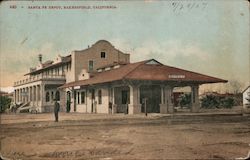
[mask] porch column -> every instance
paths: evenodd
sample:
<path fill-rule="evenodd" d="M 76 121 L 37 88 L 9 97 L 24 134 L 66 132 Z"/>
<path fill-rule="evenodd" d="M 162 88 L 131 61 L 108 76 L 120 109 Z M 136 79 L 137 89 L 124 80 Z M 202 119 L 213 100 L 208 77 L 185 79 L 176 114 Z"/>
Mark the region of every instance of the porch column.
<path fill-rule="evenodd" d="M 28 102 L 28 87 L 26 87 L 25 90 L 25 102 Z"/>
<path fill-rule="evenodd" d="M 19 100 L 20 104 L 22 101 L 21 92 L 22 94 L 22 89 L 20 87 L 19 92 Z"/>
<path fill-rule="evenodd" d="M 141 113 L 141 106 L 139 96 L 140 95 L 139 90 L 139 86 L 137 85 L 129 85 L 130 91 L 130 102 L 129 106 L 128 104 L 129 108 L 128 110 L 129 114 L 134 114 Z"/>
<path fill-rule="evenodd" d="M 17 89 L 17 102 L 20 102 L 20 89 Z"/>
<path fill-rule="evenodd" d="M 166 86 L 165 89 L 165 98 L 166 96 L 165 100 L 166 98 L 166 103 L 168 107 L 168 113 L 174 113 L 173 97 L 173 87 L 169 86 Z"/>
<path fill-rule="evenodd" d="M 29 95 L 30 100 L 29 98 L 30 102 L 30 104 L 31 102 L 33 106 L 32 100 L 33 102 L 32 93 L 33 95 L 32 91 L 33 91 L 32 87 L 30 87 L 29 92 L 30 97 Z"/>
<path fill-rule="evenodd" d="M 14 103 L 16 103 L 16 95 L 17 91 L 15 89 L 14 91 Z"/>
<path fill-rule="evenodd" d="M 67 111 L 66 110 L 66 99 L 65 92 L 66 94 L 65 89 L 60 89 L 58 90 L 59 92 L 59 99 L 61 107 L 60 110 L 63 112 Z M 85 98 L 87 93 L 85 90 L 85 97 L 83 97 L 85 100 L 85 105 L 86 103 L 86 98 Z"/>
<path fill-rule="evenodd" d="M 35 102 L 36 100 L 36 86 L 33 86 L 34 91 L 33 92 L 33 96 L 34 94 L 33 99 Z"/>
<path fill-rule="evenodd" d="M 25 91 L 24 90 L 26 89 L 22 88 L 22 95 L 21 93 L 22 98 L 22 102 L 25 103 L 25 98 L 24 93 Z"/>
<path fill-rule="evenodd" d="M 21 87 L 19 90 L 19 102 L 22 102 L 21 91 Z"/>
<path fill-rule="evenodd" d="M 37 100 L 40 101 L 41 99 L 41 95 L 40 97 L 41 93 L 41 85 L 37 85 Z"/>
<path fill-rule="evenodd" d="M 39 106 L 39 101 L 38 94 L 39 94 L 38 91 L 39 93 L 38 86 L 38 85 L 35 86 L 36 90 L 36 106 Z"/>
<path fill-rule="evenodd" d="M 117 105 L 115 103 L 115 87 L 112 87 L 111 90 L 112 96 L 111 94 L 111 99 L 112 101 L 111 100 L 112 104 L 112 114 L 117 113 Z"/>
<path fill-rule="evenodd" d="M 16 92 L 16 102 L 15 103 L 19 102 L 19 89 L 17 89 Z"/>
<path fill-rule="evenodd" d="M 22 102 L 25 103 L 25 94 L 24 96 L 25 92 L 25 88 L 22 88 L 22 96 L 21 94 L 22 98 Z"/>
<path fill-rule="evenodd" d="M 191 86 L 192 93 L 191 94 L 191 105 L 192 103 L 191 108 L 191 112 L 198 112 L 200 108 L 199 95 L 199 86 L 197 85 L 193 86 Z"/>
<path fill-rule="evenodd" d="M 41 105 L 40 110 L 41 108 L 40 112 L 45 112 L 44 106 L 45 104 L 46 95 L 45 88 L 45 84 L 41 84 L 40 87 L 40 99 L 41 103 L 40 103 Z"/>
<path fill-rule="evenodd" d="M 27 102 L 31 101 L 30 100 L 30 98 L 29 87 L 27 87 Z"/>
<path fill-rule="evenodd" d="M 21 94 L 22 98 L 22 102 L 25 103 L 25 95 L 24 97 L 25 88 L 22 88 L 22 93 Z"/>
<path fill-rule="evenodd" d="M 23 91 L 24 102 L 26 103 L 27 102 L 26 99 L 26 88 L 24 88 Z"/>
<path fill-rule="evenodd" d="M 166 114 L 167 112 L 168 107 L 166 102 L 166 98 L 165 94 L 166 96 L 165 90 L 165 86 L 163 85 L 161 85 L 161 97 L 160 112 L 162 114 Z"/>
<path fill-rule="evenodd" d="M 19 87 L 18 92 L 18 102 L 21 102 L 21 89 Z"/>

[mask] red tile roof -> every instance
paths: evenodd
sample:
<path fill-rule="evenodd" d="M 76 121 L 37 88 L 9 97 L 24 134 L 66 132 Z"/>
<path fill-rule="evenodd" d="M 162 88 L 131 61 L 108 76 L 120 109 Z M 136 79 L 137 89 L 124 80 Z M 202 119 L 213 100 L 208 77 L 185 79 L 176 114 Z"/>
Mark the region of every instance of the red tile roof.
<path fill-rule="evenodd" d="M 119 68 L 106 71 L 98 73 L 92 78 L 89 79 L 72 82 L 65 84 L 59 88 L 64 88 L 76 86 L 84 86 L 104 83 L 121 80 L 148 80 L 157 81 L 188 82 L 195 82 L 200 84 L 209 83 L 227 82 L 227 80 L 225 80 L 205 75 L 185 70 L 160 64 L 147 64 L 148 62 L 153 61 L 158 62 L 154 60 L 148 60 L 140 62 L 127 64 L 128 65 L 124 65 Z"/>
<path fill-rule="evenodd" d="M 97 67 L 97 71 L 99 69 L 104 69 L 109 67 L 113 67 L 119 65 L 125 65 L 129 63 L 125 62 L 113 62 L 112 64 L 104 65 L 98 68 Z"/>

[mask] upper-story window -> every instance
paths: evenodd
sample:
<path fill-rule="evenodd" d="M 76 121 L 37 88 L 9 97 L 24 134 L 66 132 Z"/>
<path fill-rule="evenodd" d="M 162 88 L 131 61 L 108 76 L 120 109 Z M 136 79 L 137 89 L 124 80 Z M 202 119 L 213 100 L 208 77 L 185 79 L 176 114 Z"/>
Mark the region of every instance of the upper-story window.
<path fill-rule="evenodd" d="M 106 57 L 106 53 L 105 52 L 101 52 L 101 58 L 105 58 Z"/>
<path fill-rule="evenodd" d="M 94 65 L 94 64 L 93 60 L 89 60 L 88 69 L 89 71 L 93 71 Z"/>

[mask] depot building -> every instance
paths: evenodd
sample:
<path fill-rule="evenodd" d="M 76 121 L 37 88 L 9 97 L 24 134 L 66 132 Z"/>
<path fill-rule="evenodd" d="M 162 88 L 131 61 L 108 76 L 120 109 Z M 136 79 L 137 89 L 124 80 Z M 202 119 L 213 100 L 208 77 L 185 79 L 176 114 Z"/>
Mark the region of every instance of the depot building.
<path fill-rule="evenodd" d="M 133 63 L 121 61 L 111 63 L 103 66 L 97 67 L 95 73 L 91 75 L 88 75 L 89 78 L 68 83 L 58 88 L 66 90 L 67 99 L 70 100 L 71 106 L 71 111 L 90 113 L 122 113 L 135 114 L 145 112 L 145 108 L 148 113 L 174 113 L 174 100 L 173 91 L 175 87 L 184 87 L 189 86 L 191 89 L 191 112 L 198 112 L 200 107 L 199 96 L 199 85 L 209 83 L 217 83 L 221 82 L 224 83 L 228 81 L 221 79 L 197 73 L 174 67 L 171 67 L 163 64 L 154 59 L 150 59 L 144 61 Z"/>
<path fill-rule="evenodd" d="M 154 59 L 145 60 L 140 62 L 130 63 L 130 54 L 124 53 L 116 48 L 109 42 L 105 40 L 101 40 L 83 50 L 77 51 L 73 51 L 67 56 L 63 57 L 59 55 L 56 60 L 43 62 L 40 57 L 38 66 L 34 68 L 27 73 L 28 79 L 15 82 L 15 102 L 22 102 L 37 108 L 41 112 L 49 112 L 53 111 L 53 98 L 60 100 L 61 111 L 89 113 L 103 113 L 110 114 L 121 113 L 136 114 L 145 112 L 152 113 L 174 113 L 174 101 L 173 90 L 177 87 L 184 87 L 189 86 L 191 91 L 191 101 L 190 112 L 198 112 L 200 108 L 199 95 L 199 86 L 203 84 L 212 83 L 223 83 L 227 82 L 226 80 L 162 64 L 158 60 Z"/>

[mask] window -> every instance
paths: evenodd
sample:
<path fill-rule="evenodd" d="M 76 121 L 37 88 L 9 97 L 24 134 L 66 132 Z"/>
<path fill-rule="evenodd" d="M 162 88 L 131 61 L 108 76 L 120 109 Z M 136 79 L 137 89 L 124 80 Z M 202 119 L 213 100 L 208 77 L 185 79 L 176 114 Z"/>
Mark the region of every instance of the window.
<path fill-rule="evenodd" d="M 93 60 L 89 60 L 88 70 L 91 71 L 93 71 L 94 64 Z"/>
<path fill-rule="evenodd" d="M 102 93 L 100 89 L 98 92 L 98 104 L 102 104 Z"/>
<path fill-rule="evenodd" d="M 101 58 L 105 58 L 105 54 L 107 54 L 105 52 L 101 52 Z"/>
<path fill-rule="evenodd" d="M 84 104 L 85 102 L 85 92 L 81 92 L 81 104 Z"/>
<path fill-rule="evenodd" d="M 50 97 L 49 92 L 46 92 L 46 102 L 49 102 L 50 101 Z"/>
<path fill-rule="evenodd" d="M 80 92 L 77 92 L 77 104 L 80 104 Z"/>

